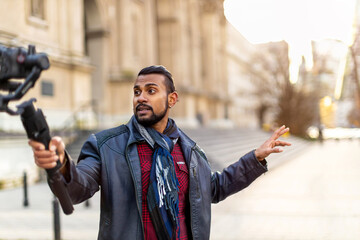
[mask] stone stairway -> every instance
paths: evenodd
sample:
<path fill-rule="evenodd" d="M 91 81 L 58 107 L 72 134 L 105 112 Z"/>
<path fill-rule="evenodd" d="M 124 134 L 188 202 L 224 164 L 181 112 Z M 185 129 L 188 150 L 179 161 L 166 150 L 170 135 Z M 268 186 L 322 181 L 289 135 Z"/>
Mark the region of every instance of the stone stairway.
<path fill-rule="evenodd" d="M 234 128 L 236 129 L 218 129 L 200 128 L 198 129 L 184 129 L 187 135 L 197 142 L 200 147 L 204 150 L 214 171 L 220 170 L 232 163 L 236 161 L 242 156 L 248 152 L 258 147 L 272 135 L 271 133 L 256 129 Z M 311 142 L 290 135 L 286 137 L 281 137 L 282 140 L 292 143 L 292 146 L 285 148 L 281 154 L 273 154 L 267 158 L 269 168 L 272 168 L 296 157 L 307 147 L 311 145 Z"/>
<path fill-rule="evenodd" d="M 66 149 L 67 151 L 70 155 L 72 159 L 73 159 L 76 163 L 78 158 L 82 147 L 85 142 L 92 132 L 93 133 L 98 132 L 98 130 L 91 130 L 87 131 L 78 131 L 76 135 L 76 138 L 70 143 L 66 144 Z"/>

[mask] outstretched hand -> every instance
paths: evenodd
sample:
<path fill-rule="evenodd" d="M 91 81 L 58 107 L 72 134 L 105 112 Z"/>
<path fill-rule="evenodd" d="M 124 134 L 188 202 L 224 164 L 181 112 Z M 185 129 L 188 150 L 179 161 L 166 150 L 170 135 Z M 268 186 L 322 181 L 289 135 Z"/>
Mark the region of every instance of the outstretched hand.
<path fill-rule="evenodd" d="M 283 149 L 279 148 L 275 148 L 278 146 L 291 146 L 291 143 L 290 143 L 283 141 L 278 140 L 278 138 L 284 134 L 289 131 L 289 128 L 285 128 L 285 125 L 281 126 L 283 127 L 278 128 L 268 140 L 263 143 L 260 147 L 255 150 L 255 155 L 259 161 L 262 161 L 272 153 L 279 153 L 283 151 Z"/>
<path fill-rule="evenodd" d="M 49 150 L 45 150 L 45 146 L 41 143 L 33 140 L 29 140 L 29 144 L 32 148 L 34 155 L 34 159 L 37 166 L 46 169 L 54 168 L 56 165 L 57 160 L 61 160 L 59 161 L 63 164 L 65 152 L 64 154 L 65 145 L 61 138 L 59 137 L 53 137 L 50 142 L 49 145 Z"/>

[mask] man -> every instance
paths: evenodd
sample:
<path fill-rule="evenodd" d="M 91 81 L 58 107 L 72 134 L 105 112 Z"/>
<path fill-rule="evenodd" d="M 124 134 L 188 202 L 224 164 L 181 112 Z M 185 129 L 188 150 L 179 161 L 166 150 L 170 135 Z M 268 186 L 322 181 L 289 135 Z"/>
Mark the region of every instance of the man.
<path fill-rule="evenodd" d="M 212 173 L 205 155 L 199 147 L 177 127 L 174 121 L 169 116 L 170 109 L 177 103 L 178 95 L 175 89 L 171 73 L 162 66 L 150 66 L 140 71 L 134 84 L 133 109 L 134 115 L 127 124 L 90 135 L 82 149 L 76 166 L 66 152 L 61 138 L 55 136 L 50 143 L 50 150 L 46 151 L 40 142 L 28 141 L 33 149 L 36 164 L 43 168 L 53 168 L 58 158 L 62 163 L 61 171 L 64 177 L 64 181 L 74 204 L 79 203 L 91 197 L 101 187 L 101 213 L 98 239 L 209 239 L 211 216 L 211 203 L 216 203 L 246 187 L 267 170 L 265 158 L 270 154 L 283 151 L 275 146 L 287 146 L 291 144 L 277 139 L 289 130 L 284 126 L 275 131 L 271 138 L 258 148 L 244 155 L 241 159 L 220 172 Z"/>

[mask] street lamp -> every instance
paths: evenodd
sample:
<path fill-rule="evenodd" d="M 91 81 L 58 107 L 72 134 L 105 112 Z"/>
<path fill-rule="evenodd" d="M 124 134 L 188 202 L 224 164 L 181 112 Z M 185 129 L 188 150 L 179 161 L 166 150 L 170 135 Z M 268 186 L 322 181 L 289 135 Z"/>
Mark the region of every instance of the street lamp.
<path fill-rule="evenodd" d="M 332 100 L 330 96 L 325 96 L 323 99 L 324 108 L 325 107 L 330 107 L 332 104 Z"/>
<path fill-rule="evenodd" d="M 332 99 L 330 96 L 326 96 L 321 99 L 320 100 L 319 104 L 320 112 L 320 122 L 326 126 L 324 127 L 334 127 L 334 104 Z"/>

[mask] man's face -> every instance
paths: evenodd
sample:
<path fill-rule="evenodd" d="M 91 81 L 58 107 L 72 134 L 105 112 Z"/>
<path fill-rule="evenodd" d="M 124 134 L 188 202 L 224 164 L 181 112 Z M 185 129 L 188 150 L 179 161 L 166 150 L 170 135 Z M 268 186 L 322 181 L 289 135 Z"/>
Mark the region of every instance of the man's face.
<path fill-rule="evenodd" d="M 168 95 L 165 83 L 165 76 L 158 74 L 150 74 L 146 75 L 140 75 L 136 80 L 134 85 L 133 108 L 134 114 L 136 118 L 139 123 L 145 126 L 152 126 L 157 123 L 163 120 L 167 123 L 168 109 Z"/>

